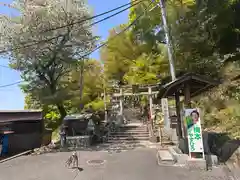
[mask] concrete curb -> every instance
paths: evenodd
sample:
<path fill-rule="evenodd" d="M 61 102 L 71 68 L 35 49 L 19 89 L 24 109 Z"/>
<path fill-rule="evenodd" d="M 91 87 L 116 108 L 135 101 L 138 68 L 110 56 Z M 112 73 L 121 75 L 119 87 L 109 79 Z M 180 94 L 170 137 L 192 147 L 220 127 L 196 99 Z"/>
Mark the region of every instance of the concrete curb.
<path fill-rule="evenodd" d="M 163 163 L 160 158 L 158 154 L 159 153 L 156 153 L 156 157 L 158 166 L 163 167 L 176 167 L 185 168 L 185 165 L 176 163 L 175 162 L 173 163 Z"/>
<path fill-rule="evenodd" d="M 0 163 L 4 163 L 5 162 L 16 158 L 21 156 L 26 155 L 32 152 L 32 150 L 28 150 L 28 151 L 23 152 L 10 157 L 2 160 L 0 160 Z"/>
<path fill-rule="evenodd" d="M 176 162 L 178 161 L 178 158 L 180 154 L 177 153 L 175 149 L 176 148 L 171 146 L 169 147 L 168 148 L 169 152 L 171 153 L 173 157 Z"/>
<path fill-rule="evenodd" d="M 169 152 L 171 153 L 177 163 L 177 164 L 186 165 L 187 165 L 188 157 L 188 155 L 182 153 L 180 149 L 176 146 L 171 146 L 169 147 L 168 148 Z"/>
<path fill-rule="evenodd" d="M 200 159 L 189 159 L 189 156 L 187 154 L 183 154 L 179 148 L 175 146 L 172 146 L 168 148 L 169 151 L 175 159 L 176 163 L 176 164 L 187 167 L 188 168 L 192 170 L 205 170 L 207 169 L 207 165 L 206 160 Z"/>
<path fill-rule="evenodd" d="M 157 150 L 156 156 L 157 158 L 157 162 L 159 166 L 174 166 L 175 162 L 176 163 L 174 158 L 171 153 L 167 150 Z"/>

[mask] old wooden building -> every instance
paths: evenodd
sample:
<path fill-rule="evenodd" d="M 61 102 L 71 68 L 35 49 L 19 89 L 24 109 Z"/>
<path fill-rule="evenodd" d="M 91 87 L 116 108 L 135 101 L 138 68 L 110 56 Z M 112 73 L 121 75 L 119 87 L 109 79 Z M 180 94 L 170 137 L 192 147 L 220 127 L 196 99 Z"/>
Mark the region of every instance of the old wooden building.
<path fill-rule="evenodd" d="M 42 143 L 42 141 L 44 130 L 44 122 L 42 117 L 42 113 L 41 111 L 31 110 L 11 111 L 7 111 L 3 110 L 5 111 L 0 111 L 0 135 L 6 137 L 7 137 L 7 141 L 8 151 L 9 154 L 13 154 L 40 147 Z"/>

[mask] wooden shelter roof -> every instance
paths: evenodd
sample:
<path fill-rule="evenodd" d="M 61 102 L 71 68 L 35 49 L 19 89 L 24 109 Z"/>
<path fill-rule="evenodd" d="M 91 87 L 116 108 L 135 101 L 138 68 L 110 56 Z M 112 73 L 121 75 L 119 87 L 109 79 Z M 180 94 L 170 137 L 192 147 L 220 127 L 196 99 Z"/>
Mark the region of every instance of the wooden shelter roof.
<path fill-rule="evenodd" d="M 217 81 L 209 78 L 205 76 L 192 73 L 188 73 L 181 76 L 179 77 L 175 80 L 168 83 L 164 85 L 160 85 L 159 87 L 159 91 L 158 98 L 170 97 L 175 95 L 176 92 L 179 92 L 179 95 L 184 95 L 184 89 L 187 83 L 189 85 L 190 89 L 190 93 L 191 97 L 197 96 L 210 88 L 212 88 L 220 84 L 220 81 Z"/>
<path fill-rule="evenodd" d="M 0 110 L 0 123 L 14 122 L 21 121 L 42 121 L 43 119 L 42 115 L 42 111 L 38 110 Z"/>

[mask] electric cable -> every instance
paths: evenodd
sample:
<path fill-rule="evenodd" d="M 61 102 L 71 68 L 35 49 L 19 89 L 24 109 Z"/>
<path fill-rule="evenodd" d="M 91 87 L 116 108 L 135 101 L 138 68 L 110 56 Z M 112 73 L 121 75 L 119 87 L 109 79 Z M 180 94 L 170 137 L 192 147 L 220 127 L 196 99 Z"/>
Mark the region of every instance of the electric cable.
<path fill-rule="evenodd" d="M 21 44 L 25 46 L 20 47 L 10 48 L 9 49 L 0 51 L 0 54 L 15 50 L 29 47 L 39 44 L 46 42 L 48 42 L 60 37 L 62 36 L 60 35 L 50 38 L 38 41 L 34 41 Z M 111 18 L 131 8 L 132 7 L 133 7 L 142 2 L 143 1 L 140 1 L 122 10 L 117 12 L 102 19 L 97 21 L 90 24 L 89 27 L 91 27 L 95 25 Z M 66 27 L 71 26 L 71 22 L 70 24 L 63 26 L 58 27 L 57 29 L 63 28 Z M 87 19 L 77 22 L 80 23 L 80 24 L 88 20 Z M 96 16 L 98 17 L 101 15 Z M 54 28 L 53 30 L 55 30 Z M 31 44 L 28 44 L 29 43 Z"/>
<path fill-rule="evenodd" d="M 148 9 L 150 8 L 153 3 L 154 2 L 150 3 L 148 7 L 147 7 L 143 13 L 142 13 L 130 24 L 119 33 L 112 37 L 111 39 L 113 39 L 117 37 L 128 30 L 129 29 L 144 15 L 147 10 Z M 107 45 L 109 41 L 108 41 L 104 43 L 94 49 L 90 52 L 80 57 L 80 59 L 83 59 L 91 54 L 97 50 L 105 46 L 107 46 Z M 1 86 L 0 87 L 1 88 L 10 86 L 21 83 L 22 82 L 24 81 L 18 81 L 20 82 L 16 82 L 14 83 Z"/>

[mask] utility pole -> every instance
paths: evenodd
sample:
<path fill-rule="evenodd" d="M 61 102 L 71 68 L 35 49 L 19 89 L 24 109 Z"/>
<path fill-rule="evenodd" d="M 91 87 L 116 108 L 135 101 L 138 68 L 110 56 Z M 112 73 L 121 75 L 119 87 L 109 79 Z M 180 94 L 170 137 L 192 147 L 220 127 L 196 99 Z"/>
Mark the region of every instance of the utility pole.
<path fill-rule="evenodd" d="M 79 88 L 80 92 L 79 94 L 80 96 L 80 103 L 83 103 L 81 102 L 82 100 L 83 89 L 84 81 L 83 83 L 84 79 L 84 76 L 83 78 L 84 74 L 84 67 L 85 63 L 83 62 L 86 60 L 81 60 L 83 61 L 80 67 L 80 77 L 78 78 L 80 78 L 79 82 L 79 86 L 80 90 Z M 84 106 L 83 104 L 80 104 L 80 110 L 82 110 Z"/>
<path fill-rule="evenodd" d="M 105 119 L 104 119 L 106 123 L 108 120 L 107 107 L 107 103 L 106 105 L 107 101 L 106 103 L 107 99 L 106 101 L 107 97 L 106 99 L 106 88 L 104 85 L 104 107 Z"/>
<path fill-rule="evenodd" d="M 161 13 L 162 17 L 163 25 L 165 33 L 165 37 L 168 49 L 168 57 L 170 68 L 170 70 L 172 81 L 176 80 L 175 68 L 174 63 L 173 49 L 172 44 L 170 37 L 169 30 L 167 22 L 166 14 L 165 3 L 166 0 L 159 0 L 158 6 L 159 5 L 161 9 Z M 180 113 L 176 113 L 178 114 L 178 120 L 177 118 L 178 123 L 177 126 L 179 134 L 179 139 L 182 138 L 181 118 L 179 114 Z M 175 94 L 176 107 L 176 111 L 178 112 L 180 111 L 179 102 L 179 94 L 177 91 Z"/>
<path fill-rule="evenodd" d="M 108 79 L 106 77 L 104 63 L 103 65 L 103 82 L 104 96 L 104 121 L 107 122 L 108 120 L 107 103 L 107 90 L 108 82 L 106 80 Z"/>
<path fill-rule="evenodd" d="M 152 120 L 153 114 L 153 105 L 152 92 L 152 88 L 150 87 L 148 87 L 149 100 L 149 104 L 150 116 L 150 120 Z"/>
<path fill-rule="evenodd" d="M 123 115 L 123 90 L 121 86 L 120 89 L 120 115 Z"/>
<path fill-rule="evenodd" d="M 162 17 L 163 25 L 165 33 L 165 37 L 168 49 L 168 58 L 170 67 L 170 71 L 172 79 L 173 82 L 176 79 L 175 70 L 173 54 L 173 50 L 171 41 L 169 33 L 169 29 L 167 23 L 166 17 L 165 0 L 159 0 L 159 5 L 161 9 L 161 13 Z"/>

